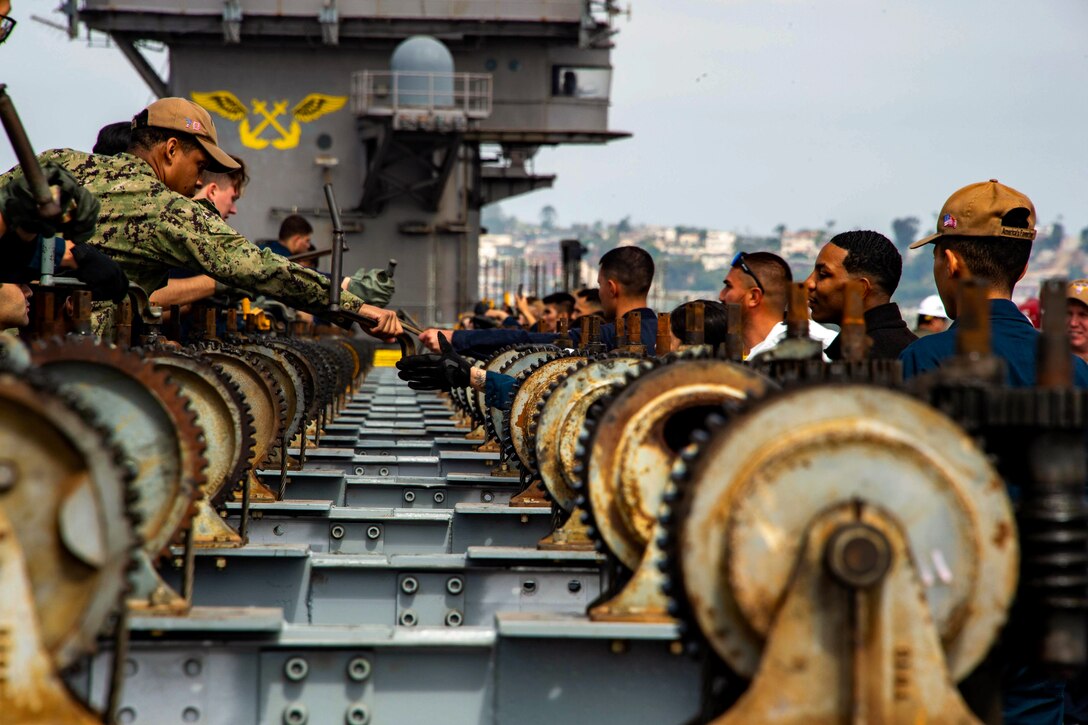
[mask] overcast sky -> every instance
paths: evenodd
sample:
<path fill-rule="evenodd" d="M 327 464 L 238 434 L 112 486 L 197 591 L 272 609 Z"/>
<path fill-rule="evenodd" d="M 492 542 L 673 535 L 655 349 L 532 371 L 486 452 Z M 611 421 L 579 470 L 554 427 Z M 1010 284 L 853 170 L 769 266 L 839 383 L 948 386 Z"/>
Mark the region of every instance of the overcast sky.
<path fill-rule="evenodd" d="M 570 147 L 540 152 L 536 171 L 559 174 L 555 188 L 504 203 L 504 210 L 532 220 L 546 203 L 557 207 L 561 222 L 619 219 L 629 214 L 638 222 L 693 225 L 765 233 L 781 222 L 792 228 L 815 227 L 834 219 L 837 229 L 872 228 L 888 232 L 892 217 L 917 214 L 928 228 L 945 197 L 964 184 L 995 177 L 1031 196 L 1045 225 L 1061 215 L 1069 231 L 1088 227 L 1088 2 L 1080 0 L 659 0 L 632 0 L 632 20 L 620 19 L 614 62 L 612 128 L 634 132 L 634 138 L 600 147 Z M 0 82 L 6 82 L 37 149 L 65 146 L 89 149 L 99 126 L 129 117 L 152 97 L 117 49 L 92 48 L 29 19 L 33 12 L 57 19 L 52 2 L 14 1 L 19 27 L 0 50 Z M 15 163 L 9 146 L 0 143 L 0 167 Z M 166 53 L 149 55 L 164 70 Z"/>

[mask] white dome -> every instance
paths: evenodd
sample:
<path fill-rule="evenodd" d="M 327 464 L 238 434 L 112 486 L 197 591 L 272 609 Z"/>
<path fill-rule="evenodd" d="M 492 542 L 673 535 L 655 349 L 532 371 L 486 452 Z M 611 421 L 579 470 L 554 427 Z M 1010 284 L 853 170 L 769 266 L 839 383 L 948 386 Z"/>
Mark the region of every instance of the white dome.
<path fill-rule="evenodd" d="M 433 37 L 420 35 L 411 37 L 403 41 L 394 49 L 390 62 L 391 71 L 398 72 L 449 73 L 454 72 L 454 64 L 452 55 L 443 43 Z"/>

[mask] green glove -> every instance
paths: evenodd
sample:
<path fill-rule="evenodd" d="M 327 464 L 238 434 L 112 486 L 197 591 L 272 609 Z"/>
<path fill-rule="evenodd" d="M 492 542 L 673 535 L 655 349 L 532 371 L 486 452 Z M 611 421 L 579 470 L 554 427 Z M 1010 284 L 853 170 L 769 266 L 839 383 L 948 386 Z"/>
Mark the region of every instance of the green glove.
<path fill-rule="evenodd" d="M 378 307 L 385 307 L 395 292 L 395 280 L 387 274 L 385 270 L 360 268 L 349 279 L 347 291 L 360 298 L 366 303 Z"/>
<path fill-rule="evenodd" d="M 0 214 L 9 228 L 14 228 L 48 237 L 58 234 L 78 244 L 84 242 L 92 236 L 99 217 L 100 205 L 96 197 L 80 185 L 72 174 L 55 163 L 47 162 L 42 166 L 49 186 L 58 188 L 60 193 L 61 219 L 42 219 L 24 174 L 18 173 L 0 192 Z"/>

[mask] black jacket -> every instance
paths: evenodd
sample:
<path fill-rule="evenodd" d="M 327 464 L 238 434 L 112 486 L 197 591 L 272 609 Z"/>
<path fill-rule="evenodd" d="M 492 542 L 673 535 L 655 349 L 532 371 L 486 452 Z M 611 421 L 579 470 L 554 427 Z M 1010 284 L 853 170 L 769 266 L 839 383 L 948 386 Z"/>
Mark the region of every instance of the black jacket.
<path fill-rule="evenodd" d="M 868 355 L 872 359 L 897 359 L 899 355 L 909 344 L 918 339 L 903 319 L 897 304 L 887 303 L 870 309 L 864 313 L 867 334 L 873 342 Z M 840 337 L 836 337 L 825 350 L 825 354 L 832 360 L 840 360 L 842 356 Z"/>

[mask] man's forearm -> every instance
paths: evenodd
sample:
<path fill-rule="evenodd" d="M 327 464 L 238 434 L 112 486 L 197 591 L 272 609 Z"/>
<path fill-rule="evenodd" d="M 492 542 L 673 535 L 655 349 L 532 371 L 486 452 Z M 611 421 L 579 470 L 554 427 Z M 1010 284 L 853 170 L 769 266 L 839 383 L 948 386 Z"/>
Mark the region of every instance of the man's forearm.
<path fill-rule="evenodd" d="M 150 297 L 150 302 L 161 307 L 168 307 L 172 305 L 186 305 L 212 296 L 215 292 L 215 280 L 208 276 L 203 275 L 195 277 L 180 279 L 170 279 L 165 287 L 155 291 Z"/>

